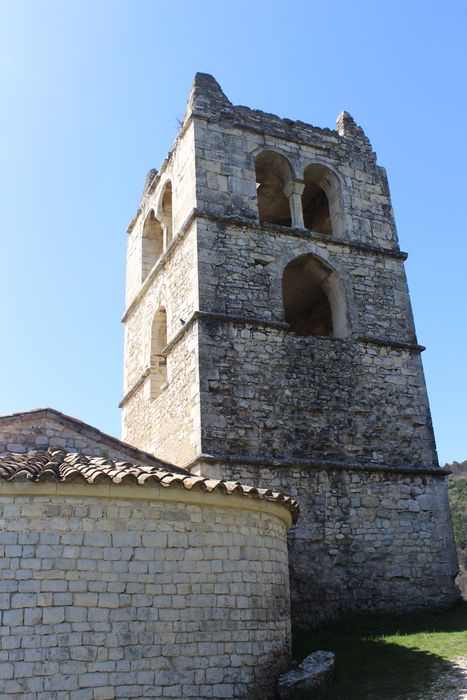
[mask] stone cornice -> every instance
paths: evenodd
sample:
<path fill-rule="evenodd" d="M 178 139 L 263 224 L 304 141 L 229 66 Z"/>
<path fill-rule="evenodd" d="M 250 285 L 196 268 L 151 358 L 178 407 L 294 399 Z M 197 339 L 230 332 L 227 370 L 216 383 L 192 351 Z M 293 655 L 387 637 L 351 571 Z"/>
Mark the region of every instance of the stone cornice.
<path fill-rule="evenodd" d="M 204 211 L 197 209 L 193 209 L 192 213 L 195 217 L 242 228 L 248 228 L 258 230 L 262 230 L 279 235 L 285 235 L 306 240 L 321 242 L 355 250 L 373 255 L 385 256 L 395 258 L 404 261 L 408 258 L 408 253 L 394 249 L 388 249 L 336 238 L 332 236 L 311 231 L 307 229 L 295 228 L 266 223 L 260 224 L 259 221 L 250 219 L 245 217 L 216 215 L 208 211 Z"/>
<path fill-rule="evenodd" d="M 397 250 L 393 250 L 337 239 L 304 229 L 291 228 L 272 224 L 263 224 L 244 217 L 230 216 L 221 216 L 213 214 L 208 211 L 193 208 L 188 215 L 167 249 L 161 256 L 151 270 L 127 308 L 122 318 L 122 322 L 125 322 L 138 305 L 155 278 L 166 265 L 186 233 L 197 219 L 202 219 L 240 228 L 247 228 L 257 230 L 263 230 L 276 235 L 285 235 L 313 242 L 321 242 L 376 256 L 386 256 L 404 261 L 408 258 L 408 253 Z"/>
<path fill-rule="evenodd" d="M 288 331 L 290 327 L 288 323 L 271 321 L 271 320 L 239 315 L 202 311 L 194 311 L 183 326 L 162 350 L 162 355 L 167 356 L 171 351 L 192 327 L 196 321 L 208 321 L 220 323 L 231 323 L 244 326 L 249 325 L 259 328 L 265 328 Z M 415 343 L 398 341 L 388 339 L 362 336 L 343 338 L 332 338 L 323 336 L 324 339 L 335 343 L 360 343 L 388 347 L 398 350 L 404 350 L 417 353 L 423 352 L 426 348 Z M 150 373 L 150 369 L 146 368 L 140 376 L 122 398 L 119 407 L 123 407 L 134 394 Z"/>
<path fill-rule="evenodd" d="M 388 346 L 395 349 L 407 350 L 411 352 L 420 353 L 426 350 L 426 347 L 416 343 L 401 341 L 396 341 L 383 338 L 364 336 L 358 336 L 354 339 L 359 343 L 370 344 L 381 346 Z"/>
<path fill-rule="evenodd" d="M 143 384 L 145 380 L 150 374 L 151 368 L 147 366 L 144 371 L 128 391 L 124 395 L 122 399 L 118 405 L 119 408 L 123 408 L 130 398 L 135 394 L 139 387 Z"/>
<path fill-rule="evenodd" d="M 128 306 L 121 320 L 124 323 L 136 308 L 158 274 L 165 266 L 172 256 L 175 250 L 176 250 L 193 223 L 196 219 L 196 210 L 193 209 L 182 225 L 166 250 L 160 257 L 148 274 L 137 293 Z"/>
<path fill-rule="evenodd" d="M 452 472 L 439 467 L 431 467 L 400 465 L 389 466 L 372 463 L 366 463 L 348 460 L 315 460 L 311 458 L 286 458 L 286 457 L 246 455 L 227 453 L 216 453 L 206 454 L 202 453 L 183 466 L 185 470 L 192 471 L 199 464 L 224 464 L 243 465 L 261 468 L 267 467 L 277 469 L 298 468 L 315 471 L 323 470 L 330 471 L 335 470 L 339 471 L 370 472 L 385 474 L 396 474 L 427 475 L 444 478 Z"/>
<path fill-rule="evenodd" d="M 260 327 L 288 331 L 290 327 L 288 323 L 282 322 L 272 321 L 268 319 L 216 312 L 200 311 L 194 311 L 184 325 L 165 347 L 163 351 L 164 355 L 168 354 L 193 324 L 196 320 L 203 320 L 221 323 L 231 323 L 239 325 L 251 325 L 260 328 Z M 425 347 L 414 343 L 403 341 L 396 341 L 386 338 L 382 338 L 361 336 L 344 338 L 333 338 L 322 336 L 327 340 L 334 342 L 354 342 L 368 344 L 372 344 L 415 352 L 421 352 L 425 350 Z"/>
<path fill-rule="evenodd" d="M 250 488 L 251 494 L 231 494 L 221 488 L 214 492 L 195 488 L 190 490 L 178 487 L 174 488 L 152 486 L 101 484 L 91 484 L 84 482 L 65 483 L 53 481 L 47 481 L 35 483 L 22 481 L 16 482 L 0 481 L 0 495 L 12 497 L 32 497 L 49 496 L 62 499 L 68 497 L 110 499 L 127 499 L 133 502 L 137 500 L 198 505 L 205 508 L 217 507 L 222 508 L 232 508 L 241 511 L 254 511 L 274 515 L 282 520 L 288 529 L 297 518 L 299 511 L 298 505 L 292 499 L 285 497 L 274 499 L 265 498 L 258 494 L 258 490 L 251 487 L 241 487 L 246 489 Z"/>

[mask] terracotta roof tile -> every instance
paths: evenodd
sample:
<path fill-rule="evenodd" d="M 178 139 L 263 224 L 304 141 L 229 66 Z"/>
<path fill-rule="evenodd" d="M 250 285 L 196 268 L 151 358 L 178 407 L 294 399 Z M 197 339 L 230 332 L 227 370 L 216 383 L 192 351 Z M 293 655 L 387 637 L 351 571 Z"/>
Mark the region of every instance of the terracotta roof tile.
<path fill-rule="evenodd" d="M 181 468 L 165 469 L 155 465 L 137 465 L 129 462 L 115 461 L 106 458 L 92 457 L 79 453 L 72 453 L 59 450 L 44 450 L 25 453 L 16 453 L 10 452 L 0 456 L 0 481 L 22 481 L 41 482 L 53 480 L 64 482 L 79 481 L 83 480 L 91 484 L 99 483 L 153 485 L 171 488 L 199 489 L 208 492 L 215 492 L 260 499 L 275 502 L 283 505 L 291 512 L 294 523 L 297 519 L 299 511 L 298 504 L 293 499 L 278 492 L 274 492 L 269 489 L 244 485 L 239 482 L 211 479 L 191 474 Z"/>

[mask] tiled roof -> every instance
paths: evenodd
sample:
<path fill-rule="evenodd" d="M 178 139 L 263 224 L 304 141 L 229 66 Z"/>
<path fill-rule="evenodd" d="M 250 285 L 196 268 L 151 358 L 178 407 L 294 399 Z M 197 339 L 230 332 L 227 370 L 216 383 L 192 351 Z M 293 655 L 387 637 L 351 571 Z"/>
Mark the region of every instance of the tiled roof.
<path fill-rule="evenodd" d="M 256 498 L 282 504 L 290 511 L 295 522 L 299 514 L 298 503 L 289 497 L 266 488 L 258 488 L 233 481 L 225 481 L 194 475 L 182 469 L 170 470 L 153 466 L 137 465 L 127 462 L 114 461 L 110 459 L 86 456 L 80 453 L 71 453 L 60 450 L 46 450 L 24 453 L 8 453 L 0 457 L 0 481 L 26 481 L 37 482 L 53 481 L 70 482 L 83 480 L 90 484 L 106 483 L 119 484 L 138 484 L 144 486 L 178 487 L 189 490 L 198 489 L 207 492 L 214 492 Z"/>

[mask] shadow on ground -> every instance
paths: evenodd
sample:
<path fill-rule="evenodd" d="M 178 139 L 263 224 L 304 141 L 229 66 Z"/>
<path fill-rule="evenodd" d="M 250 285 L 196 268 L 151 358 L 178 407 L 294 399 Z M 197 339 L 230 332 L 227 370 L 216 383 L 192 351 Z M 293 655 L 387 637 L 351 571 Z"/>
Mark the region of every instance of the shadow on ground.
<path fill-rule="evenodd" d="M 449 698 L 462 698 L 461 691 L 457 693 L 452 686 L 462 687 L 462 675 L 460 670 L 456 670 L 444 656 L 467 654 L 467 603 L 460 603 L 450 610 L 403 617 L 358 619 L 352 622 L 330 625 L 309 633 L 298 633 L 294 638 L 294 657 L 299 660 L 316 649 L 330 650 L 336 654 L 336 672 L 334 684 L 325 690 L 296 693 L 296 699 L 331 700 L 413 700 L 430 696 L 429 689 L 433 682 L 443 674 L 450 678 Z"/>

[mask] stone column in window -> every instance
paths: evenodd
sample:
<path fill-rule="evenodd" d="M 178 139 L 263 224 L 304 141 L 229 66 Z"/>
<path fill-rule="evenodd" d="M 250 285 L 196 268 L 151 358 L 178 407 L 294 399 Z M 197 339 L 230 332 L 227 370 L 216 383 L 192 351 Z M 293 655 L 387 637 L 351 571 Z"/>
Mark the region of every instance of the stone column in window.
<path fill-rule="evenodd" d="M 284 195 L 288 198 L 291 215 L 291 226 L 294 228 L 304 228 L 304 224 L 302 204 L 302 194 L 305 186 L 304 182 L 298 181 L 289 181 L 284 188 Z"/>

